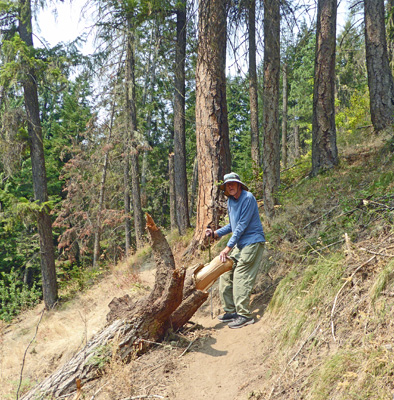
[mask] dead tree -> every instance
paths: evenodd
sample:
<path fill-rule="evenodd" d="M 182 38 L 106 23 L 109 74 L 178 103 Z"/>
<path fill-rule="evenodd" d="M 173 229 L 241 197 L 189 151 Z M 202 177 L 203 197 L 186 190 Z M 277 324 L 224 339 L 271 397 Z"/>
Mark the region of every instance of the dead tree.
<path fill-rule="evenodd" d="M 151 244 L 157 267 L 154 287 L 148 295 L 134 302 L 128 295 L 121 298 L 114 298 L 109 305 L 110 311 L 107 315 L 108 324 L 102 331 L 92 338 L 84 348 L 76 354 L 63 366 L 22 397 L 21 400 L 56 398 L 69 394 L 76 390 L 76 382 L 84 384 L 98 377 L 100 373 L 99 367 L 103 365 L 103 361 L 112 359 L 116 357 L 127 362 L 131 357 L 141 354 L 149 348 L 150 342 L 162 341 L 169 329 L 175 331 L 182 327 L 193 315 L 209 296 L 207 290 L 221 274 L 231 269 L 233 262 L 229 260 L 222 264 L 217 256 L 211 263 L 194 267 L 187 271 L 183 268 L 176 267 L 172 252 L 164 236 L 151 217 L 147 215 L 147 227 L 150 234 Z"/>

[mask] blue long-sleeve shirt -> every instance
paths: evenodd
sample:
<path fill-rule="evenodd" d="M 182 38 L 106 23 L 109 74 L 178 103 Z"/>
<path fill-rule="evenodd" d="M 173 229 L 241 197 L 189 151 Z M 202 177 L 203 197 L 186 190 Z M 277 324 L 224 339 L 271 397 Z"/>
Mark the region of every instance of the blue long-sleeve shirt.
<path fill-rule="evenodd" d="M 254 196 L 249 191 L 242 190 L 240 197 L 236 199 L 232 196 L 228 197 L 227 204 L 230 223 L 216 231 L 219 237 L 221 237 L 232 232 L 233 233 L 227 244 L 228 247 L 233 248 L 236 244 L 239 249 L 241 249 L 247 245 L 260 242 L 265 242 L 265 238 L 258 210 L 257 202 Z"/>

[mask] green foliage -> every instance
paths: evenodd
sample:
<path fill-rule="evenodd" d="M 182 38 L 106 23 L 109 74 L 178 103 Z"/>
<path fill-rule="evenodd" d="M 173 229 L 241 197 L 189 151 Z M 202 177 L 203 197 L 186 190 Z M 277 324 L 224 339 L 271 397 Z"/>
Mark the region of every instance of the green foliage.
<path fill-rule="evenodd" d="M 237 77 L 227 79 L 227 94 L 228 116 L 230 143 L 230 149 L 232 156 L 232 170 L 237 171 L 246 181 L 252 175 L 251 144 L 250 131 L 249 104 L 248 81 Z"/>
<path fill-rule="evenodd" d="M 301 156 L 300 159 L 296 160 L 296 168 L 291 168 L 285 171 L 281 175 L 281 180 L 282 190 L 279 191 L 279 195 L 286 193 L 286 187 L 293 184 L 293 183 L 298 181 L 303 178 L 305 178 L 309 174 L 311 166 L 311 160 L 312 154 L 310 149 L 306 154 Z"/>
<path fill-rule="evenodd" d="M 315 35 L 304 25 L 298 35 L 295 44 L 289 47 L 287 52 L 288 74 L 289 87 L 288 98 L 288 117 L 290 126 L 298 125 L 300 129 L 300 140 L 303 141 L 310 138 L 312 125 L 314 70 L 314 57 L 316 41 Z"/>
<path fill-rule="evenodd" d="M 359 142 L 360 128 L 372 125 L 371 124 L 369 112 L 369 96 L 367 81 L 367 74 L 365 62 L 365 49 L 363 33 L 361 30 L 361 26 L 354 23 L 355 16 L 351 16 L 347 21 L 339 35 L 337 41 L 336 70 L 336 86 L 337 90 L 336 107 L 336 123 L 337 129 L 338 145 L 352 145 Z"/>
<path fill-rule="evenodd" d="M 354 23 L 354 18 L 349 18 L 338 37 L 337 42 L 336 69 L 336 81 L 338 106 L 342 109 L 350 109 L 354 104 L 352 98 L 356 92 L 364 94 L 367 90 L 367 74 L 365 62 L 365 58 L 364 37 L 361 26 Z"/>
<path fill-rule="evenodd" d="M 35 221 L 34 214 L 40 207 L 36 203 L 30 202 L 24 197 L 19 198 L 13 195 L 12 191 L 16 188 L 13 179 L 9 178 L 2 181 L 3 185 L 0 184 L 0 200 L 3 210 L 0 214 L 0 272 L 4 272 L 9 273 L 14 266 L 28 266 L 33 272 L 33 276 L 38 277 L 40 270 L 40 265 L 38 256 L 39 252 L 39 246 L 36 228 L 34 227 Z"/>
<path fill-rule="evenodd" d="M 354 90 L 349 100 L 350 106 L 344 108 L 336 113 L 336 125 L 338 129 L 338 145 L 353 145 L 359 142 L 360 138 L 359 139 L 360 134 L 359 129 L 364 128 L 371 125 L 370 115 L 366 111 L 369 107 L 369 96 L 368 91 L 362 91 Z"/>
<path fill-rule="evenodd" d="M 103 269 L 87 268 L 82 267 L 75 264 L 69 260 L 63 261 L 57 261 L 57 275 L 59 284 L 59 288 L 62 289 L 64 293 L 66 292 L 74 294 L 85 290 L 91 286 L 103 273 Z"/>
<path fill-rule="evenodd" d="M 94 351 L 94 355 L 89 358 L 88 357 L 87 363 L 99 369 L 103 368 L 107 365 L 111 358 L 112 352 L 111 347 L 108 345 L 104 345 L 97 347 Z"/>
<path fill-rule="evenodd" d="M 41 291 L 37 288 L 35 282 L 30 288 L 20 280 L 20 278 L 13 267 L 9 273 L 0 272 L 1 279 L 0 282 L 0 318 L 6 321 L 10 321 L 20 312 L 37 304 L 41 296 Z"/>
<path fill-rule="evenodd" d="M 91 111 L 89 96 L 91 92 L 89 88 L 91 82 L 89 76 L 85 73 L 80 77 L 75 74 L 75 67 L 79 68 L 79 74 L 86 62 L 74 45 L 67 46 L 59 45 L 52 49 L 36 49 L 28 47 L 22 42 L 16 33 L 3 38 L 1 51 L 2 63 L 0 67 L 0 79 L 2 83 L 1 106 L 0 153 L 0 202 L 1 206 L 0 223 L 0 273 L 10 273 L 12 267 L 18 266 L 21 271 L 30 270 L 29 276 L 35 285 L 40 283 L 40 266 L 38 237 L 36 223 L 36 215 L 44 209 L 53 210 L 63 196 L 63 182 L 59 179 L 62 167 L 70 155 L 71 143 L 79 141 L 78 135 L 85 130 Z M 39 91 L 40 115 L 43 134 L 49 201 L 41 204 L 34 202 L 30 153 L 27 131 L 27 121 L 23 106 L 24 101 L 21 83 L 30 72 L 34 72 Z M 14 290 L 10 281 L 3 280 L 3 290 Z M 16 313 L 20 309 L 13 307 L 11 312 Z M 73 80 L 68 79 L 73 75 Z"/>

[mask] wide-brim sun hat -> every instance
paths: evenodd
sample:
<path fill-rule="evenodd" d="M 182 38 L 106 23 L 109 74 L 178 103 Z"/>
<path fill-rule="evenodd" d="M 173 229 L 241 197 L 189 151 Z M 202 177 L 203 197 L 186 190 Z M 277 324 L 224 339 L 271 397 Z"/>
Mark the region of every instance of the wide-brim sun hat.
<path fill-rule="evenodd" d="M 224 183 L 220 184 L 219 188 L 224 191 L 226 196 L 230 196 L 229 195 L 226 190 L 226 183 L 232 182 L 236 182 L 240 184 L 244 190 L 249 191 L 249 190 L 246 184 L 243 183 L 240 179 L 239 175 L 233 172 L 227 173 L 229 174 L 224 175 L 223 182 Z"/>

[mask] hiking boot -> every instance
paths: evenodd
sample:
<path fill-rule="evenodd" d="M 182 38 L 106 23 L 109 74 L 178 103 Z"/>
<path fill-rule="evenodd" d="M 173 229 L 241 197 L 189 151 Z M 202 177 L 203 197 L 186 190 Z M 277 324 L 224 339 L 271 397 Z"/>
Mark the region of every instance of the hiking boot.
<path fill-rule="evenodd" d="M 249 318 L 244 316 L 238 315 L 237 318 L 228 324 L 228 327 L 233 329 L 240 328 L 244 326 L 249 325 L 254 323 L 254 319 L 253 318 Z"/>
<path fill-rule="evenodd" d="M 225 323 L 230 322 L 235 320 L 238 316 L 236 313 L 226 313 L 222 315 L 220 315 L 217 317 L 220 322 L 224 322 Z"/>

